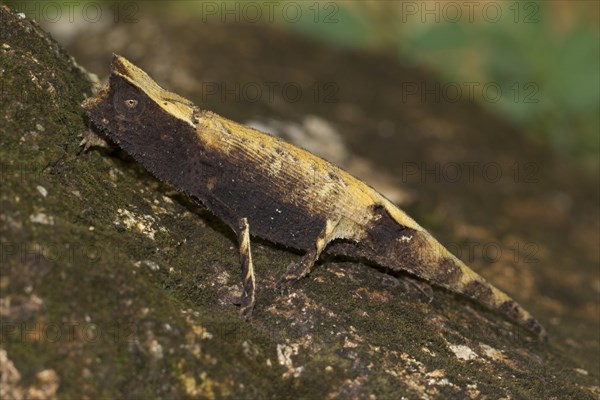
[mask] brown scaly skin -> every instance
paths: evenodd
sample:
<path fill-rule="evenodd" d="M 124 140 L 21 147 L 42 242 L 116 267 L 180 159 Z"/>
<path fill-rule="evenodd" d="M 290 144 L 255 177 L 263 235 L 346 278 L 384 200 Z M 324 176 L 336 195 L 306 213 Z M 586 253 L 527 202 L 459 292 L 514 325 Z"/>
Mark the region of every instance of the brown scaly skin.
<path fill-rule="evenodd" d="M 364 258 L 396 271 L 406 271 L 455 292 L 463 294 L 505 314 L 541 337 L 546 338 L 545 330 L 527 311 L 456 258 L 411 218 L 373 189 L 331 163 L 284 141 L 197 107 L 188 100 L 162 89 L 143 71 L 122 57 L 114 56 L 109 84 L 96 96 L 85 101 L 83 105 L 93 124 L 160 179 L 168 182 L 203 204 L 230 226 L 238 235 L 244 292 L 241 300 L 242 314 L 249 317 L 254 303 L 254 281 L 249 234 L 307 252 L 300 261 L 291 265 L 277 285 L 284 287 L 307 275 L 322 252 Z"/>

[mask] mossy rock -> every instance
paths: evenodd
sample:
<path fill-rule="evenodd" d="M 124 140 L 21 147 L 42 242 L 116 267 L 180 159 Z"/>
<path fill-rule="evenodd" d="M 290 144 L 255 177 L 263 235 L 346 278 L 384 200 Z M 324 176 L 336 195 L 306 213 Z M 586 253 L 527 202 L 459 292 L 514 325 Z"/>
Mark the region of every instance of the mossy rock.
<path fill-rule="evenodd" d="M 0 111 L 1 208 L 0 213 L 0 314 L 2 325 L 0 348 L 1 398 L 43 398 L 335 398 L 598 398 L 597 376 L 585 376 L 563 347 L 542 343 L 502 317 L 464 299 L 434 287 L 432 300 L 422 288 L 423 284 L 358 263 L 333 259 L 325 260 L 314 272 L 285 295 L 274 292 L 274 281 L 299 255 L 260 241 L 253 246 L 259 292 L 252 321 L 243 321 L 229 299 L 240 290 L 238 262 L 233 235 L 218 219 L 159 182 L 125 154 L 115 149 L 81 152 L 81 136 L 89 127 L 79 103 L 90 94 L 96 81 L 34 23 L 1 6 L 0 57 L 1 98 Z"/>

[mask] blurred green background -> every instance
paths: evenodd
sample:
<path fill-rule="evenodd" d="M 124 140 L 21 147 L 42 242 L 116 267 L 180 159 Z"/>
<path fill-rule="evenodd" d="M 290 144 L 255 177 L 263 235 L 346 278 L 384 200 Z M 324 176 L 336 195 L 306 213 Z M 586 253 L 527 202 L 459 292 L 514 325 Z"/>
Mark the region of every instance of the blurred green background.
<path fill-rule="evenodd" d="M 330 42 L 338 46 L 363 48 L 395 54 L 402 59 L 436 72 L 443 88 L 448 88 L 448 99 L 453 97 L 452 86 L 457 85 L 463 89 L 462 98 L 466 98 L 469 82 L 476 82 L 473 100 L 504 116 L 531 137 L 549 144 L 560 154 L 574 159 L 589 172 L 598 173 L 600 146 L 600 2 L 594 1 L 342 1 L 320 3 L 318 8 L 311 2 L 290 2 L 303 6 L 302 18 L 295 22 L 291 7 L 288 18 L 278 18 L 281 25 L 306 35 Z M 482 89 L 487 83 L 489 90 L 487 96 Z"/>

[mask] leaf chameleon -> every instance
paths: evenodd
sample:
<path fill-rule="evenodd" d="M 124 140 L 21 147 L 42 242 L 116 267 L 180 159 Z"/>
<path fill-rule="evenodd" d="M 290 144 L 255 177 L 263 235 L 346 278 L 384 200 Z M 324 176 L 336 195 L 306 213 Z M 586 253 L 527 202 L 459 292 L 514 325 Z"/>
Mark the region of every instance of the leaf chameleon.
<path fill-rule="evenodd" d="M 124 58 L 114 55 L 109 83 L 95 96 L 86 100 L 82 105 L 95 126 L 161 180 L 166 181 L 204 205 L 237 233 L 244 291 L 241 300 L 241 314 L 249 317 L 255 302 L 255 284 L 250 242 L 251 235 L 306 252 L 300 260 L 291 264 L 276 285 L 283 288 L 309 274 L 322 252 L 366 259 L 394 271 L 406 271 L 433 283 L 476 300 L 506 315 L 541 337 L 545 337 L 545 330 L 529 313 L 513 300 L 462 263 L 410 217 L 369 186 L 338 167 L 306 151 L 277 138 L 224 118 L 210 111 L 201 109 L 188 100 L 163 89 L 143 71 Z"/>

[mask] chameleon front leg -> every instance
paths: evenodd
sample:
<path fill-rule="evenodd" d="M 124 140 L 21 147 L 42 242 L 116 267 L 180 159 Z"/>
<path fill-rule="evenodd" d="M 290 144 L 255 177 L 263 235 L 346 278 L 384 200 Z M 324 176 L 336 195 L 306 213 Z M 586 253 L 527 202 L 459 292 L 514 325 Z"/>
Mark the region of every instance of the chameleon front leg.
<path fill-rule="evenodd" d="M 276 284 L 276 289 L 281 290 L 287 288 L 302 278 L 308 275 L 324 249 L 331 239 L 334 229 L 337 225 L 328 220 L 325 227 L 316 239 L 314 247 L 305 254 L 300 261 L 291 263 L 288 267 L 287 271 L 280 277 Z"/>
<path fill-rule="evenodd" d="M 243 288 L 243 293 L 240 299 L 240 317 L 249 318 L 252 312 L 255 302 L 255 281 L 252 257 L 251 252 L 249 226 L 247 218 L 240 218 L 238 225 L 238 234 L 239 250 Z"/>

